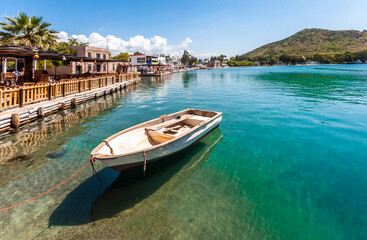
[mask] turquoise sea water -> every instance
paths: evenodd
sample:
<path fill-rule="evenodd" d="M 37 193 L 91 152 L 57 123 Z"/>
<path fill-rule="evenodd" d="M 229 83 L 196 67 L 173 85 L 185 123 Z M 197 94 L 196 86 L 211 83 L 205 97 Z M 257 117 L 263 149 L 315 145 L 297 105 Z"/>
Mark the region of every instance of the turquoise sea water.
<path fill-rule="evenodd" d="M 0 209 L 33 197 L 51 188 L 70 176 L 89 161 L 90 152 L 100 141 L 116 132 L 135 124 L 189 107 L 223 112 L 223 120 L 220 127 L 192 148 L 158 163 L 148 166 L 146 177 L 140 169 L 120 174 L 97 163 L 97 170 L 104 182 L 97 198 L 99 182 L 89 167 L 60 188 L 39 199 L 0 214 L 0 239 L 24 238 L 95 239 L 125 238 L 133 239 L 367 239 L 367 65 L 336 65 L 330 66 L 273 67 L 203 70 L 174 74 L 162 79 L 144 78 L 141 83 L 127 90 L 85 104 L 23 127 L 18 133 L 3 134 L 0 139 Z"/>

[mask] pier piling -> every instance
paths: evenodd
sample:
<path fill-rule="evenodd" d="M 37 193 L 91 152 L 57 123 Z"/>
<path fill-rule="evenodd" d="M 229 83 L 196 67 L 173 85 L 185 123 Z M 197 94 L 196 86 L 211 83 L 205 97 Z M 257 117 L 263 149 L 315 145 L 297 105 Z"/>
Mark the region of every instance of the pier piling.
<path fill-rule="evenodd" d="M 38 114 L 38 118 L 44 118 L 45 116 L 45 114 L 44 107 L 39 107 L 37 112 Z"/>
<path fill-rule="evenodd" d="M 14 113 L 13 115 L 12 113 L 11 122 L 11 126 L 16 129 L 19 128 L 20 124 L 19 118 L 19 114 L 18 113 Z"/>
<path fill-rule="evenodd" d="M 74 108 L 77 106 L 77 99 L 75 98 L 74 97 L 71 101 L 71 107 Z"/>
<path fill-rule="evenodd" d="M 59 110 L 64 110 L 65 108 L 65 104 L 66 103 L 62 102 L 60 107 Z"/>

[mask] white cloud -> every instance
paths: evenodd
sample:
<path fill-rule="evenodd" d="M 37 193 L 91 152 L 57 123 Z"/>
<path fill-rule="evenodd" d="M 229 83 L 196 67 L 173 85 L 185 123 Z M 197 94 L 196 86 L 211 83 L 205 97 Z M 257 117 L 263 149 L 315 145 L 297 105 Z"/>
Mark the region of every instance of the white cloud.
<path fill-rule="evenodd" d="M 58 33 L 58 39 L 59 37 L 58 41 L 60 42 L 64 42 L 68 40 L 68 34 L 64 31 L 62 31 Z"/>
<path fill-rule="evenodd" d="M 113 56 L 121 52 L 125 52 L 132 53 L 136 51 L 140 51 L 140 52 L 157 54 L 160 53 L 169 54 L 173 56 L 179 56 L 182 54 L 183 50 L 187 49 L 192 42 L 191 38 L 187 38 L 179 44 L 176 45 L 172 44 L 168 44 L 167 38 L 159 36 L 155 36 L 151 38 L 146 38 L 141 35 L 139 35 L 132 37 L 128 40 L 124 40 L 118 37 L 111 35 L 105 37 L 98 33 L 93 32 L 89 36 L 81 35 L 71 35 L 71 38 L 74 38 L 81 42 L 85 43 L 88 42 L 90 46 L 100 47 L 103 48 L 107 48 L 108 43 L 108 48 Z M 59 33 L 59 41 L 65 41 L 69 38 L 68 33 L 63 31 Z"/>

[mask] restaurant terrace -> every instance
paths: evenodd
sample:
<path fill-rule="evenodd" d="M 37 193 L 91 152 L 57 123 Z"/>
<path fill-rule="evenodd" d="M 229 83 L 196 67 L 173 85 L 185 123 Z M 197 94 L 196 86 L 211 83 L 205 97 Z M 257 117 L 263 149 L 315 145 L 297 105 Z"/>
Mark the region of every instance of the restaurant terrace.
<path fill-rule="evenodd" d="M 0 96 L 0 117 L 6 114 L 7 110 L 13 110 L 19 108 L 15 113 L 24 111 L 29 112 L 28 107 L 36 103 L 45 102 L 42 107 L 50 105 L 54 106 L 50 113 L 56 110 L 65 109 L 65 102 L 67 106 L 72 106 L 74 100 L 74 105 L 78 102 L 94 98 L 114 91 L 135 82 L 139 77 L 139 73 L 129 73 L 123 72 L 128 70 L 128 63 L 120 68 L 119 72 L 103 73 L 90 72 L 74 74 L 57 74 L 57 67 L 55 67 L 55 72 L 50 73 L 45 70 L 36 70 L 36 61 L 59 61 L 68 62 L 70 66 L 76 67 L 81 64 L 91 62 L 98 64 L 122 63 L 117 60 L 91 58 L 65 54 L 59 54 L 55 52 L 10 45 L 0 44 L 0 58 L 2 65 L 1 69 Z M 0 130 L 16 124 L 9 124 L 8 116 L 4 119 L 0 119 Z M 10 62 L 13 62 L 12 66 L 13 72 L 7 72 L 7 67 Z M 28 118 L 23 121 L 21 117 L 19 123 L 30 121 L 32 118 Z M 35 114 L 36 118 L 41 115 Z"/>

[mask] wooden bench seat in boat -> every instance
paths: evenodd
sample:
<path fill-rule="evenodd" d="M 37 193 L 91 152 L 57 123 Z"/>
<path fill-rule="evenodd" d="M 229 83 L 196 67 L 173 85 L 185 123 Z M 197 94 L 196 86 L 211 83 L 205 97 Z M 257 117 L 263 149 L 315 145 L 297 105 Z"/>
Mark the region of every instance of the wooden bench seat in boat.
<path fill-rule="evenodd" d="M 146 129 L 146 134 L 151 141 L 154 142 L 151 144 L 155 145 L 163 143 L 168 141 L 176 137 L 162 133 L 160 133 L 156 131 L 150 129 Z"/>
<path fill-rule="evenodd" d="M 151 129 L 145 128 L 145 132 L 149 139 L 152 143 L 154 145 L 160 144 L 168 141 L 184 133 L 194 127 L 204 122 L 204 120 L 198 119 L 194 119 L 190 117 L 187 117 L 183 119 L 180 119 L 176 122 L 170 124 L 166 126 L 161 126 L 159 129 L 155 128 L 156 129 Z"/>

